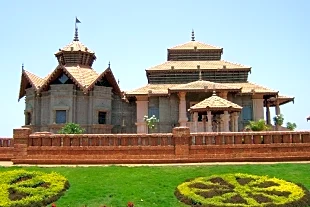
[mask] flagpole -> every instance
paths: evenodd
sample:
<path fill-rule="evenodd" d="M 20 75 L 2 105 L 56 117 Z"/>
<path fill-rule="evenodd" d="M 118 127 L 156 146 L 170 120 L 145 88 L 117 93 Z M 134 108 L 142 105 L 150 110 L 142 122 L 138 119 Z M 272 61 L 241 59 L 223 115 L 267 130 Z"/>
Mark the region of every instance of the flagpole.
<path fill-rule="evenodd" d="M 79 41 L 78 34 L 77 22 L 77 18 L 76 16 L 75 23 L 75 32 L 74 41 Z"/>

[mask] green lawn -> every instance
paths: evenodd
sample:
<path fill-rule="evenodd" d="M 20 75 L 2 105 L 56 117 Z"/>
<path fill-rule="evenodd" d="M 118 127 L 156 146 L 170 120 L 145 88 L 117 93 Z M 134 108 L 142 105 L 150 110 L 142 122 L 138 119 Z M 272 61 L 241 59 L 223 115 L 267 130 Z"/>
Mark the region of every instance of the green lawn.
<path fill-rule="evenodd" d="M 81 207 L 85 205 L 89 207 L 98 207 L 101 205 L 105 205 L 109 207 L 126 207 L 128 201 L 132 201 L 136 207 L 150 207 L 154 206 L 167 207 L 185 207 L 186 205 L 178 201 L 174 195 L 174 190 L 179 184 L 188 179 L 203 176 L 208 176 L 214 174 L 232 173 L 239 172 L 260 175 L 267 175 L 299 183 L 310 189 L 310 164 L 275 164 L 273 165 L 248 165 L 226 166 L 182 166 L 148 167 L 120 167 L 116 166 L 104 167 L 61 167 L 49 168 L 27 167 L 0 167 L 0 172 L 15 169 L 37 170 L 47 172 L 55 171 L 67 177 L 70 183 L 70 189 L 56 203 L 58 207 Z"/>

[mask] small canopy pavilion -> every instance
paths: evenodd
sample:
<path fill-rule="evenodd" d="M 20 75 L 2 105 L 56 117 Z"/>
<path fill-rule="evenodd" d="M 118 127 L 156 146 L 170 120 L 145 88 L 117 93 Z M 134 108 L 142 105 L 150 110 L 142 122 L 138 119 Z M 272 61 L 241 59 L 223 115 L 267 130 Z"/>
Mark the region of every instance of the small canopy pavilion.
<path fill-rule="evenodd" d="M 195 130 L 197 133 L 198 123 L 198 113 L 202 113 L 203 117 L 204 127 L 204 131 L 210 132 L 215 131 L 230 132 L 229 122 L 231 121 L 231 131 L 238 132 L 238 121 L 239 113 L 242 109 L 242 107 L 232 102 L 220 97 L 216 95 L 215 90 L 212 96 L 202 101 L 191 107 L 190 107 L 189 111 L 194 115 Z"/>

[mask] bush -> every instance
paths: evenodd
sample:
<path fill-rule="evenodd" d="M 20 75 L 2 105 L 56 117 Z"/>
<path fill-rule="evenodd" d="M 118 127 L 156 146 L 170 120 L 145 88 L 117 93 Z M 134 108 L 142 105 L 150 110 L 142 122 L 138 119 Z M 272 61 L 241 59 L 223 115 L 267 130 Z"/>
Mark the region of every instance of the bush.
<path fill-rule="evenodd" d="M 45 206 L 59 199 L 63 194 L 65 190 L 69 188 L 69 184 L 66 178 L 57 173 L 53 172 L 49 174 L 37 171 L 15 170 L 0 173 L 0 206 L 3 207 L 36 207 Z"/>
<path fill-rule="evenodd" d="M 85 132 L 85 129 L 80 126 L 79 124 L 73 123 L 67 123 L 62 129 L 57 132 L 60 134 L 81 134 Z"/>
<path fill-rule="evenodd" d="M 249 123 L 245 128 L 246 130 L 257 131 L 265 131 L 271 129 L 269 128 L 271 127 L 266 124 L 264 119 L 261 119 L 257 121 L 249 121 Z"/>
<path fill-rule="evenodd" d="M 193 206 L 210 206 L 214 207 L 235 206 L 243 207 L 256 206 L 276 206 L 289 207 L 296 206 L 305 207 L 310 204 L 310 193 L 305 187 L 283 180 L 266 176 L 261 176 L 238 173 L 230 174 L 214 175 L 209 177 L 199 177 L 185 182 L 176 187 L 175 196 L 183 203 Z"/>

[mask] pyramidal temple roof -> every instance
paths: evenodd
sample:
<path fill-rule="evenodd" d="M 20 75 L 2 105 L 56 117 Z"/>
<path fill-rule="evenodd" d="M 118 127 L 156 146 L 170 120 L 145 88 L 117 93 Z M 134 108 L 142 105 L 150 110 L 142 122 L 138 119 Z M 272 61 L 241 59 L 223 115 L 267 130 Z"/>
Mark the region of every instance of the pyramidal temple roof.
<path fill-rule="evenodd" d="M 228 110 L 237 111 L 241 111 L 242 107 L 232 102 L 222 98 L 218 96 L 214 93 L 212 96 L 198 103 L 191 107 L 190 106 L 190 111 L 199 111 L 208 109 L 213 110 Z"/>
<path fill-rule="evenodd" d="M 199 50 L 200 49 L 217 49 L 215 50 L 221 49 L 219 50 L 223 49 L 223 48 L 207 44 L 197 41 L 189 41 L 189 42 L 175 46 L 171 48 L 168 49 L 171 50 L 191 50 L 195 48 Z"/>
<path fill-rule="evenodd" d="M 192 50 L 196 49 L 205 50 L 222 50 L 224 49 L 216 46 L 215 46 L 207 44 L 197 41 L 195 41 L 195 35 L 194 30 L 192 30 L 191 37 L 191 41 L 187 42 L 183 44 L 178 45 L 168 49 L 169 50 Z"/>
<path fill-rule="evenodd" d="M 82 51 L 90 53 L 94 53 L 93 54 L 95 53 L 92 51 L 82 43 L 79 41 L 75 41 L 75 40 L 73 41 L 67 45 L 65 46 L 54 54 L 58 54 L 64 51 L 69 52 L 75 52 Z"/>
<path fill-rule="evenodd" d="M 120 94 L 121 92 L 116 80 L 110 68 L 108 68 L 103 72 L 99 75 L 95 70 L 91 70 L 87 67 L 85 68 L 81 66 L 72 66 L 68 67 L 60 65 L 58 65 L 51 74 L 47 75 L 44 79 L 37 76 L 23 69 L 19 97 L 20 100 L 26 93 L 26 89 L 29 83 L 33 87 L 36 93 L 40 93 L 40 92 L 45 90 L 49 85 L 63 73 L 67 75 L 74 83 L 76 85 L 85 93 L 87 93 L 93 88 L 95 84 L 103 78 L 106 78 L 112 86 L 113 90 L 116 94 Z"/>

